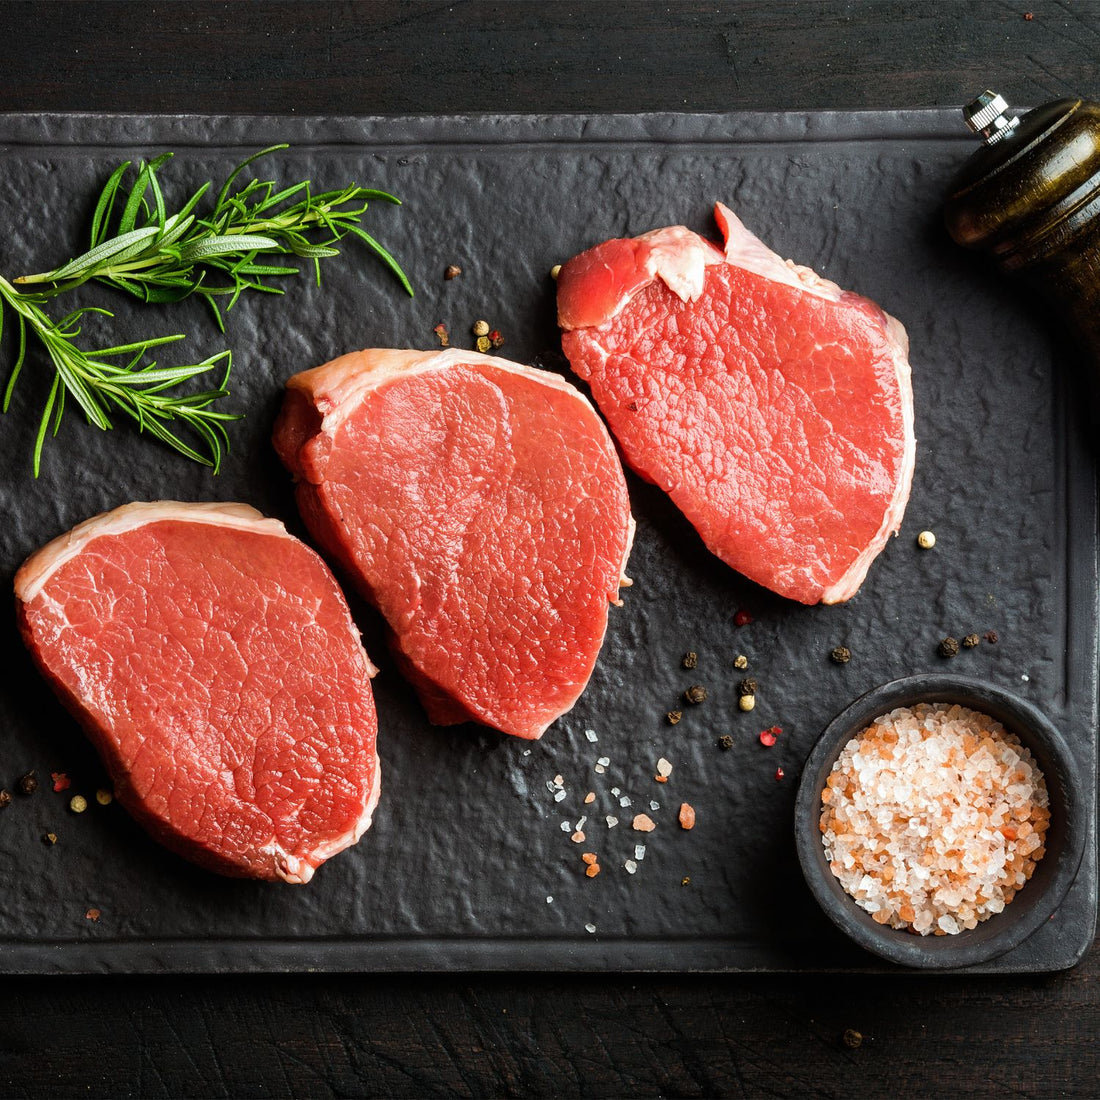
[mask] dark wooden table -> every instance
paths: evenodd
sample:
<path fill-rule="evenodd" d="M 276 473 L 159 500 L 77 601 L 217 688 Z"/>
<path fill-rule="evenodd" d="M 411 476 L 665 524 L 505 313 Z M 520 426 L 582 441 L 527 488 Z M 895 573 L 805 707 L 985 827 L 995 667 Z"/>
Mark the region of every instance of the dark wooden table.
<path fill-rule="evenodd" d="M 0 1094 L 83 1096 L 575 1095 L 704 1096 L 1095 1095 L 1099 1094 L 1100 949 L 1070 973 L 1039 979 L 669 976 L 350 976 L 20 979 L 0 980 Z M 5 3 L 0 6 L 0 110 L 385 114 L 485 111 L 603 111 L 956 106 L 989 85 L 1021 104 L 1077 93 L 1100 99 L 1100 2 L 1093 0 L 863 2 L 629 3 L 474 3 Z M 848 1027 L 863 1033 L 858 1050 L 841 1042 Z"/>

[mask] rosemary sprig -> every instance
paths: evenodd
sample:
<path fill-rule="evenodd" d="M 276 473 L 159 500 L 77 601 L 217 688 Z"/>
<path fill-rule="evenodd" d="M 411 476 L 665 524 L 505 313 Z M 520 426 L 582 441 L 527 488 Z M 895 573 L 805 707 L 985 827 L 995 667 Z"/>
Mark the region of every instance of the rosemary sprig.
<path fill-rule="evenodd" d="M 210 305 L 220 330 L 225 331 L 220 298 L 230 310 L 244 290 L 283 294 L 267 279 L 298 274 L 298 267 L 264 261 L 271 257 L 292 256 L 311 260 L 320 285 L 320 260 L 339 254 L 335 245 L 349 235 L 362 241 L 384 262 L 411 296 L 411 284 L 392 255 L 358 224 L 372 199 L 399 204 L 394 195 L 354 185 L 313 195 L 309 180 L 279 189 L 274 182 L 254 179 L 238 186 L 240 174 L 257 159 L 288 146 L 276 144 L 247 158 L 229 174 L 207 215 L 197 213 L 212 184 L 203 184 L 176 213 L 169 216 L 157 172 L 173 155 L 168 152 L 140 166 L 128 192 L 123 186 L 132 163 L 124 162 L 111 175 L 95 205 L 88 251 L 55 269 L 9 281 L 0 277 L 0 333 L 6 306 L 19 325 L 19 351 L 0 406 L 6 412 L 26 357 L 28 331 L 42 344 L 56 370 L 36 434 L 33 471 L 38 477 L 46 435 L 57 435 L 68 398 L 78 404 L 91 424 L 103 430 L 111 429 L 110 411 L 120 411 L 183 455 L 219 470 L 223 448 L 229 447 L 224 423 L 240 417 L 211 410 L 211 404 L 226 395 L 232 353 L 226 351 L 194 364 L 164 368 L 148 357 L 151 350 L 184 338 L 177 334 L 89 351 L 78 346 L 81 318 L 90 312 L 114 317 L 107 309 L 83 306 L 55 323 L 43 308 L 50 299 L 93 280 L 117 288 L 150 303 L 176 302 L 197 294 Z M 172 396 L 176 388 L 216 369 L 224 361 L 226 368 L 219 384 L 202 392 Z M 192 444 L 167 425 L 179 420 L 196 438 Z"/>
<path fill-rule="evenodd" d="M 265 280 L 299 273 L 296 267 L 262 261 L 263 257 L 294 256 L 311 260 L 320 285 L 320 260 L 340 254 L 334 246 L 349 235 L 363 241 L 395 275 L 410 296 L 414 290 L 394 257 L 358 224 L 371 199 L 399 204 L 399 200 L 386 192 L 354 185 L 314 195 L 308 180 L 278 190 L 276 182 L 253 179 L 233 190 L 240 173 L 259 158 L 288 146 L 276 144 L 247 158 L 228 175 L 208 215 L 195 213 L 212 184 L 202 185 L 175 214 L 168 215 L 156 171 L 173 155 L 168 152 L 141 166 L 114 222 L 130 161 L 119 166 L 106 183 L 94 212 L 89 250 L 54 270 L 15 279 L 17 287 L 31 287 L 51 297 L 95 279 L 149 302 L 176 302 L 194 294 L 207 300 L 222 332 L 225 324 L 217 300 L 228 297 L 225 309 L 231 308 L 245 289 L 280 294 L 284 291 Z"/>
<path fill-rule="evenodd" d="M 135 421 L 140 431 L 147 431 L 187 457 L 218 470 L 223 448 L 229 446 L 223 423 L 240 417 L 210 409 L 212 402 L 226 395 L 232 353 L 226 350 L 199 363 L 165 368 L 146 358 L 150 350 L 185 338 L 182 334 L 149 338 L 128 344 L 85 351 L 74 342 L 81 335 L 80 319 L 90 312 L 112 317 L 112 312 L 96 307 L 82 307 L 56 323 L 43 311 L 44 295 L 22 294 L 0 276 L 0 333 L 6 305 L 17 319 L 19 333 L 17 359 L 8 380 L 0 410 L 7 412 L 26 357 L 28 331 L 43 345 L 56 370 L 38 426 L 32 463 L 35 477 L 39 476 L 42 452 L 47 435 L 57 436 L 68 398 L 76 402 L 90 423 L 104 431 L 112 428 L 109 412 L 117 409 Z M 201 393 L 172 396 L 168 391 L 217 368 L 224 359 L 225 369 L 218 385 Z M 197 437 L 194 446 L 166 425 L 173 420 L 182 421 Z"/>

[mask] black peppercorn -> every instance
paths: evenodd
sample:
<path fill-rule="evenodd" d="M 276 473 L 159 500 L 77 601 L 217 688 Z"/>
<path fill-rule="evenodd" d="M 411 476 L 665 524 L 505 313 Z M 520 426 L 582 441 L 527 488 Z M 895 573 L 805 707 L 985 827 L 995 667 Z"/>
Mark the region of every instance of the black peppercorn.
<path fill-rule="evenodd" d="M 841 664 L 845 664 L 849 662 L 851 658 L 851 653 L 848 647 L 842 646 L 838 646 L 830 651 L 830 658 L 834 663 Z"/>
<path fill-rule="evenodd" d="M 21 777 L 18 783 L 19 792 L 25 795 L 31 795 L 38 789 L 38 782 L 33 771 Z"/>
<path fill-rule="evenodd" d="M 734 742 L 732 736 L 728 734 L 725 734 L 718 738 L 718 747 L 723 750 L 731 750 Z"/>
<path fill-rule="evenodd" d="M 0 789 L 0 808 L 6 807 L 11 803 L 12 799 L 10 792 L 5 789 Z"/>
<path fill-rule="evenodd" d="M 992 644 L 996 644 L 999 639 L 998 633 L 995 630 L 991 630 L 986 633 L 985 638 L 988 643 Z"/>
<path fill-rule="evenodd" d="M 739 682 L 737 690 L 739 696 L 751 696 L 757 693 L 758 686 L 755 678 L 745 678 Z"/>
<path fill-rule="evenodd" d="M 944 658 L 951 658 L 957 655 L 960 647 L 958 640 L 949 636 L 942 639 L 937 648 L 938 655 Z"/>
<path fill-rule="evenodd" d="M 855 1049 L 859 1047 L 863 1040 L 862 1034 L 858 1031 L 850 1028 L 843 1033 L 842 1041 L 845 1046 L 851 1049 Z"/>
<path fill-rule="evenodd" d="M 701 685 L 693 685 L 684 692 L 684 697 L 685 701 L 691 704 L 696 705 L 700 704 L 706 700 L 707 696 L 707 690 Z"/>

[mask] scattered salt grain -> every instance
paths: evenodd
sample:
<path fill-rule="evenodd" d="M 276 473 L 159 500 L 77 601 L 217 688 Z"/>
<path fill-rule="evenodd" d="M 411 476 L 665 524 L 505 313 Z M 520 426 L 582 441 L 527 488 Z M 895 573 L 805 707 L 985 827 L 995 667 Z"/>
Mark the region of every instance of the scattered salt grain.
<path fill-rule="evenodd" d="M 548 904 L 552 904 L 554 899 L 553 900 L 553 896 L 549 895 L 546 898 L 546 903 Z"/>
<path fill-rule="evenodd" d="M 545 782 L 548 791 L 553 794 L 558 790 L 558 787 L 553 781 L 549 780 Z"/>
<path fill-rule="evenodd" d="M 624 862 L 624 867 L 628 874 L 634 875 L 637 870 L 637 864 L 634 860 L 628 859 Z"/>
<path fill-rule="evenodd" d="M 632 803 L 630 798 L 624 795 L 619 799 L 619 803 L 622 808 L 629 807 Z"/>
<path fill-rule="evenodd" d="M 564 784 L 564 780 L 563 775 L 559 774 L 554 777 L 553 784 L 556 788 L 561 788 Z"/>
<path fill-rule="evenodd" d="M 645 814 L 639 814 L 634 817 L 632 826 L 636 831 L 647 832 L 653 831 L 656 827 L 656 823 Z"/>
<path fill-rule="evenodd" d="M 584 802 L 586 805 L 594 802 L 596 797 L 595 792 L 588 792 L 584 798 Z"/>
<path fill-rule="evenodd" d="M 644 859 L 646 850 L 646 846 L 640 844 L 635 846 L 635 859 L 639 861 Z"/>
<path fill-rule="evenodd" d="M 530 748 L 525 750 L 520 754 L 524 757 L 530 756 L 531 752 Z"/>
<path fill-rule="evenodd" d="M 911 709 L 900 708 L 880 717 L 842 749 L 823 790 L 820 829 L 831 870 L 848 893 L 877 923 L 928 935 L 955 935 L 1002 911 L 1031 876 L 1045 852 L 1044 839 L 1050 818 L 1046 783 L 1028 749 L 993 718 L 954 704 L 919 704 Z"/>
<path fill-rule="evenodd" d="M 604 774 L 606 769 L 604 765 L 597 763 L 594 767 L 594 771 L 598 774 Z"/>
<path fill-rule="evenodd" d="M 586 923 L 584 927 L 587 932 L 593 935 L 596 931 L 596 926 L 591 923 Z"/>
<path fill-rule="evenodd" d="M 666 778 L 671 775 L 673 768 L 672 764 L 667 759 L 662 757 L 657 761 L 657 774 L 662 777 Z"/>
<path fill-rule="evenodd" d="M 621 793 L 621 789 L 617 787 L 611 787 L 611 794 L 615 797 L 619 797 Z"/>
<path fill-rule="evenodd" d="M 584 732 L 587 739 L 590 743 L 596 743 L 598 739 L 595 731 L 591 729 L 586 729 Z"/>
<path fill-rule="evenodd" d="M 655 801 L 650 801 L 649 806 L 650 810 L 655 811 L 659 810 L 660 806 L 659 802 Z"/>
<path fill-rule="evenodd" d="M 554 796 L 554 802 L 561 802 L 567 796 L 567 792 L 564 790 L 558 790 Z"/>
<path fill-rule="evenodd" d="M 1030 678 L 1028 674 L 1024 673 L 1025 674 L 1021 674 L 1021 680 L 1024 682 L 1029 682 Z"/>
<path fill-rule="evenodd" d="M 562 832 L 568 833 L 573 831 L 573 825 L 568 821 L 562 821 L 560 824 L 560 828 Z"/>
<path fill-rule="evenodd" d="M 604 756 L 597 759 L 597 763 L 605 767 L 610 766 L 610 761 L 609 757 Z"/>
<path fill-rule="evenodd" d="M 610 815 L 605 818 L 608 829 L 615 827 L 619 822 L 618 818 Z"/>

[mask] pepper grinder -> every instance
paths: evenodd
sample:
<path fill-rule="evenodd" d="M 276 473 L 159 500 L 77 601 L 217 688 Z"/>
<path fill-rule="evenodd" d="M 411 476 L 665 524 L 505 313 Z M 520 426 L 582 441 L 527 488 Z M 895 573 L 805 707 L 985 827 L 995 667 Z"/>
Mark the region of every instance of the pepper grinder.
<path fill-rule="evenodd" d="M 1077 98 L 1061 99 L 1039 107 L 1018 118 L 1012 116 L 1004 98 L 988 90 L 962 110 L 968 127 L 982 135 L 983 143 L 956 175 L 945 208 L 946 227 L 956 243 L 991 254 L 1003 271 L 1026 281 L 1072 335 L 1082 354 L 1081 379 L 1086 388 L 1094 426 L 1100 423 L 1100 104 Z"/>

